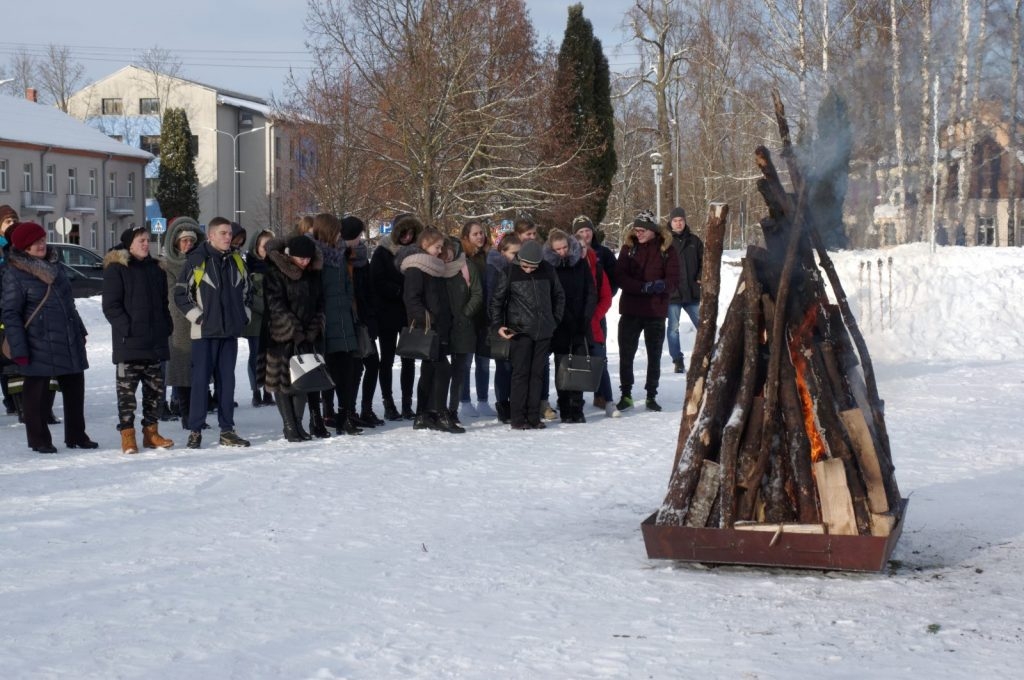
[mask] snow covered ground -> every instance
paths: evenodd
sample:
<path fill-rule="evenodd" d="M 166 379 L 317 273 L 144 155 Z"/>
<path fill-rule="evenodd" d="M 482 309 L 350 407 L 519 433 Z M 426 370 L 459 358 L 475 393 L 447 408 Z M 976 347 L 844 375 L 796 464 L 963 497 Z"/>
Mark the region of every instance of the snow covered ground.
<path fill-rule="evenodd" d="M 119 453 L 109 332 L 96 298 L 78 301 L 88 328 L 92 368 L 86 373 L 89 432 L 102 448 L 43 456 L 28 451 L 23 430 L 11 416 L 0 418 L 0 678 L 28 678 L 426 678 L 1018 678 L 1024 665 L 1024 546 L 1022 408 L 1024 397 L 1024 249 L 946 248 L 931 256 L 924 245 L 887 250 L 843 253 L 834 257 L 874 358 L 902 493 L 911 498 L 905 528 L 886 574 L 866 574 L 692 565 L 647 560 L 639 525 L 664 496 L 679 419 L 684 376 L 663 373 L 664 414 L 636 409 L 613 421 L 589 408 L 587 424 L 522 433 L 475 418 L 464 436 L 412 431 L 408 424 L 392 424 L 364 435 L 298 444 L 284 443 L 276 410 L 249 408 L 242 350 L 238 370 L 238 429 L 253 448 L 185 450 L 181 429 L 165 424 L 177 448 L 127 457 Z M 722 292 L 731 296 L 737 269 L 726 265 Z"/>

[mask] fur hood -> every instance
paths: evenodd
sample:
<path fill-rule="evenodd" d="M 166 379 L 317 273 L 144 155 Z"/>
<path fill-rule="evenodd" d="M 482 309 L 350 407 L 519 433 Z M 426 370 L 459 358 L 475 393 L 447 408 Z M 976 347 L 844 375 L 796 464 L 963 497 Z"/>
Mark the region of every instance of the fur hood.
<path fill-rule="evenodd" d="M 128 266 L 132 257 L 128 249 L 121 247 L 115 247 L 108 252 L 104 257 L 103 264 L 104 269 L 112 265 Z M 164 267 L 163 262 L 157 258 L 155 258 L 151 255 L 147 255 L 145 259 L 139 261 L 142 262 L 149 260 L 156 261 L 162 270 Z"/>
<path fill-rule="evenodd" d="M 400 243 L 402 235 L 411 231 L 413 235 L 412 241 L 409 244 L 413 244 L 425 228 L 422 222 L 414 215 L 407 213 L 400 213 L 392 219 L 392 231 L 380 241 L 379 246 L 387 248 L 393 255 L 397 255 L 399 250 L 404 246 Z"/>
<path fill-rule="evenodd" d="M 659 248 L 663 253 L 672 247 L 673 239 L 671 230 L 666 226 L 659 226 L 657 233 L 661 240 Z M 632 250 L 638 245 L 634 230 L 630 229 L 623 241 L 623 245 Z"/>
<path fill-rule="evenodd" d="M 57 253 L 53 248 L 47 247 L 46 253 L 41 259 L 12 248 L 8 256 L 8 265 L 27 273 L 41 280 L 45 285 L 52 285 L 56 279 L 59 266 Z"/>
<path fill-rule="evenodd" d="M 323 267 L 323 255 L 319 246 L 309 264 L 305 270 L 297 266 L 285 252 L 287 241 L 280 238 L 274 238 L 267 242 L 267 260 L 283 273 L 289 279 L 295 281 L 299 280 L 305 271 L 320 271 Z"/>
<path fill-rule="evenodd" d="M 544 243 L 542 253 L 543 259 L 556 268 L 563 266 L 569 267 L 573 267 L 579 262 L 583 255 L 582 247 L 578 240 L 573 236 L 569 236 L 567 240 L 569 247 L 569 252 L 568 257 L 564 260 L 554 251 L 549 242 Z"/>

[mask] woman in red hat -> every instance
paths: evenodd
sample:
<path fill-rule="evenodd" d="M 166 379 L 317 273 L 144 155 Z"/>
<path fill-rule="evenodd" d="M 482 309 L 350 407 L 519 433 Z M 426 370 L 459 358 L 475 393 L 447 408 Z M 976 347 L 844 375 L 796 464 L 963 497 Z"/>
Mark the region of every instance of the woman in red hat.
<path fill-rule="evenodd" d="M 38 453 L 56 453 L 47 423 L 49 411 L 49 385 L 51 378 L 56 380 L 63 394 L 65 417 L 65 443 L 70 448 L 95 448 L 99 446 L 86 435 L 84 413 L 84 371 L 89 367 L 85 346 L 87 332 L 76 308 L 70 283 L 55 253 L 47 247 L 45 230 L 40 225 L 29 222 L 15 225 L 10 233 L 11 248 L 3 276 L 2 316 L 11 359 L 24 377 L 22 396 L 24 421 L 29 446 Z"/>

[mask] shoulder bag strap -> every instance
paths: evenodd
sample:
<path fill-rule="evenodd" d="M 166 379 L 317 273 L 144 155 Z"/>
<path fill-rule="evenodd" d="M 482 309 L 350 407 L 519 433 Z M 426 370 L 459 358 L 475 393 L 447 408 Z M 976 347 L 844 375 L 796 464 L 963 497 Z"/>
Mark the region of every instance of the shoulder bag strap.
<path fill-rule="evenodd" d="M 52 289 L 52 283 L 47 288 L 46 292 L 39 304 L 25 322 L 24 325 L 24 329 L 28 327 L 42 308 L 49 296 Z"/>

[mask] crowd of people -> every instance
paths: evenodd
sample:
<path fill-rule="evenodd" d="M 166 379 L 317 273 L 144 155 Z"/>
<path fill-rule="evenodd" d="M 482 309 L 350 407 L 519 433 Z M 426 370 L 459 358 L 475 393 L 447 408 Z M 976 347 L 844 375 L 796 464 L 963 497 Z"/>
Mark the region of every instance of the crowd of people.
<path fill-rule="evenodd" d="M 140 384 L 142 448 L 171 448 L 175 443 L 159 431 L 160 423 L 180 420 L 189 449 L 201 448 L 209 414 L 216 412 L 220 446 L 250 446 L 235 430 L 235 380 L 239 338 L 249 343 L 247 374 L 253 407 L 277 406 L 286 441 L 359 435 L 388 421 L 410 420 L 413 428 L 464 434 L 463 418 L 494 417 L 516 430 L 543 429 L 546 421 L 585 423 L 586 390 L 593 392 L 593 404 L 612 418 L 633 407 L 633 364 L 642 334 L 646 351 L 645 407 L 657 412 L 662 349 L 666 337 L 675 372 L 686 371 L 678 335 L 681 312 L 697 325 L 703 244 L 687 225 L 685 211 L 677 206 L 662 226 L 648 210 L 637 215 L 617 255 L 600 243 L 590 218 L 578 216 L 568 230 L 552 227 L 543 243 L 533 222 L 523 217 L 496 242 L 480 221 L 467 221 L 458 236 L 450 236 L 406 212 L 397 215 L 370 255 L 362 219 L 325 213 L 303 218 L 290 236 L 263 229 L 250 239 L 244 227 L 221 216 L 211 219 L 205 229 L 187 216 L 172 220 L 159 258 L 151 254 L 152 240 L 147 228 L 129 227 L 103 259 L 102 311 L 110 325 L 121 449 L 129 455 L 140 450 L 135 424 Z M 2 355 L 4 404 L 23 421 L 29 448 L 40 453 L 56 453 L 49 426 L 59 423 L 52 408 L 57 390 L 62 396 L 66 447 L 97 448 L 85 430 L 84 399 L 87 331 L 77 311 L 70 284 L 40 224 L 20 221 L 15 209 L 0 205 Z M 615 401 L 605 361 L 594 361 L 585 389 L 559 372 L 576 356 L 607 358 L 607 313 L 618 293 L 619 400 Z M 329 379 L 330 389 L 310 388 L 294 375 L 296 360 L 312 356 Z M 402 348 L 411 327 L 432 341 L 419 360 Z M 383 418 L 372 407 L 379 386 Z M 550 396 L 552 365 L 556 372 L 554 402 Z M 400 361 L 398 389 L 393 382 L 395 361 Z"/>

